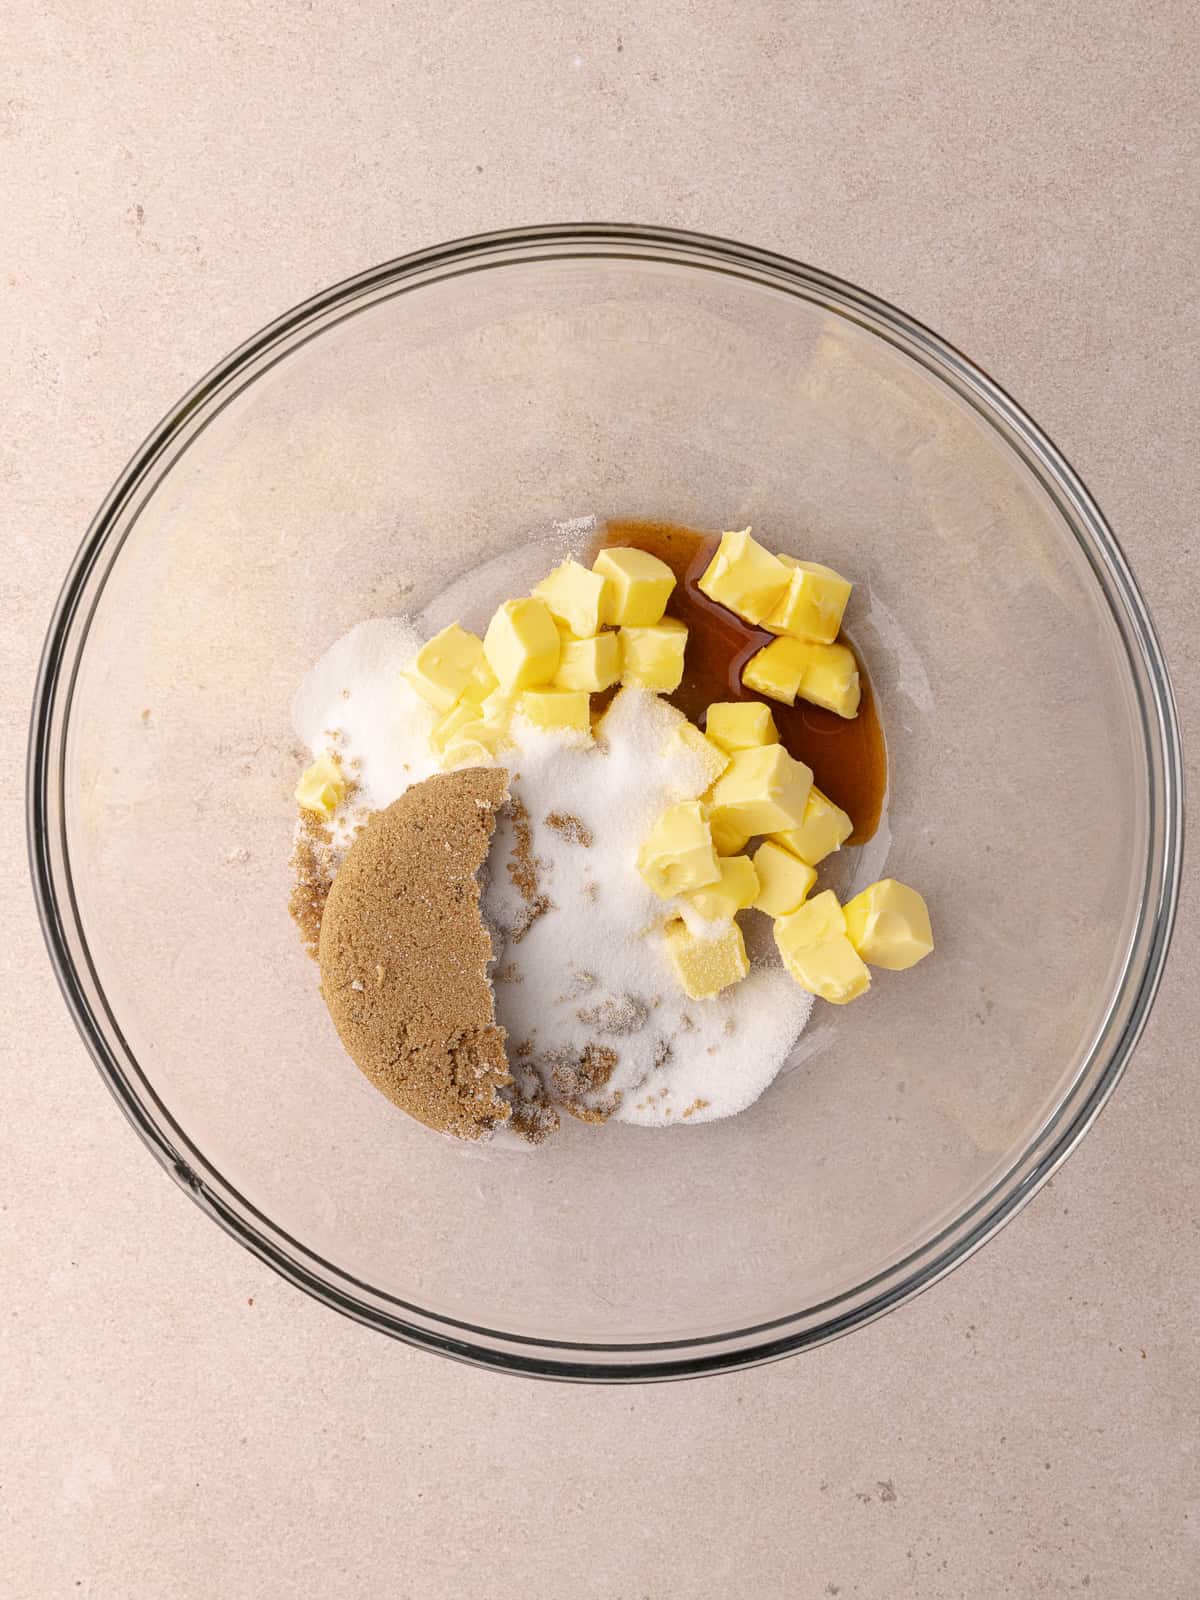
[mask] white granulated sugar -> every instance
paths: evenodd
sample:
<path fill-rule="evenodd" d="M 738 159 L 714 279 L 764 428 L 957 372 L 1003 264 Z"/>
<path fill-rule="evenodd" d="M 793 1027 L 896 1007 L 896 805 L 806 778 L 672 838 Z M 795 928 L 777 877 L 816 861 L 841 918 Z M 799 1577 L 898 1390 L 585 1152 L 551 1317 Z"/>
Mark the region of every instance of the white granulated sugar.
<path fill-rule="evenodd" d="M 734 1114 L 757 1098 L 781 1069 L 813 1003 L 778 966 L 760 965 L 741 983 L 706 1001 L 687 1000 L 665 956 L 661 927 L 675 908 L 652 895 L 636 870 L 637 847 L 662 808 L 698 796 L 707 785 L 702 760 L 668 737 L 682 715 L 651 694 L 627 689 L 618 695 L 600 727 L 596 745 L 516 725 L 517 748 L 505 753 L 514 798 L 526 813 L 540 893 L 547 903 L 533 919 L 508 870 L 517 842 L 521 813 L 499 820 L 484 904 L 488 921 L 504 940 L 493 971 L 498 1019 L 508 1031 L 510 1059 L 536 1071 L 552 1095 L 562 1095 L 562 1077 L 589 1047 L 616 1054 L 611 1076 L 597 1091 L 575 1086 L 567 1093 L 586 1110 L 610 1112 L 616 1120 L 656 1127 L 699 1122 Z"/>
<path fill-rule="evenodd" d="M 330 647 L 299 684 L 291 706 L 293 727 L 315 756 L 327 750 L 335 752 L 356 789 L 334 819 L 334 838 L 340 840 L 372 811 L 385 807 L 411 786 L 439 769 L 428 740 L 437 716 L 400 675 L 403 667 L 413 658 L 422 640 L 410 625 L 401 619 L 378 619 L 361 622 Z"/>

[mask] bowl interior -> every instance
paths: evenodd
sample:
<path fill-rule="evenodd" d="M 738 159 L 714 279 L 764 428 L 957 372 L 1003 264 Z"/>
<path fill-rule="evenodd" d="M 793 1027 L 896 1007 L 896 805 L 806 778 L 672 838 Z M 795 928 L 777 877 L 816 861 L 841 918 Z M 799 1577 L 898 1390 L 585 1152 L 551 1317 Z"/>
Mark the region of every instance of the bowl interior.
<path fill-rule="evenodd" d="M 1051 1122 L 1103 1033 L 1141 913 L 1148 834 L 1144 738 L 1125 647 L 1110 605 L 1061 509 L 991 418 L 863 318 L 781 281 L 692 259 L 539 253 L 393 285 L 311 323 L 225 386 L 148 478 L 121 527 L 124 541 L 92 612 L 67 725 L 64 826 L 71 881 L 97 984 L 151 1101 L 209 1180 L 321 1275 L 380 1305 L 550 1345 L 709 1341 L 835 1303 L 924 1249 L 1008 1175 Z M 291 691 L 312 660 L 358 619 L 446 605 L 447 590 L 479 596 L 478 570 L 577 517 L 663 517 L 709 529 L 750 525 L 771 545 L 830 563 L 857 580 L 849 622 L 880 692 L 892 771 L 885 835 L 840 868 L 845 884 L 889 873 L 921 887 L 935 916 L 938 952 L 910 974 L 880 974 L 869 998 L 844 1010 L 819 1006 L 790 1066 L 750 1112 L 726 1122 L 668 1132 L 573 1126 L 531 1154 L 462 1147 L 426 1132 L 378 1097 L 342 1052 L 287 914 L 293 782 L 302 757 L 287 720 Z"/>

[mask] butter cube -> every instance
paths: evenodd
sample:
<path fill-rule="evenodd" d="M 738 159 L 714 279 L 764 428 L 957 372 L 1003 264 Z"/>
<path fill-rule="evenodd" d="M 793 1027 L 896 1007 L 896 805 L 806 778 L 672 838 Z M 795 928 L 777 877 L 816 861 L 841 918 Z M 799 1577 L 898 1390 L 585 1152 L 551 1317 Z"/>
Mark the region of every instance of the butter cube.
<path fill-rule="evenodd" d="M 483 727 L 482 723 L 467 724 L 448 744 L 442 755 L 441 766 L 446 770 L 452 770 L 466 766 L 490 766 L 494 764 L 494 748 L 490 740 L 471 736 Z"/>
<path fill-rule="evenodd" d="M 789 570 L 783 563 L 752 538 L 750 528 L 736 532 L 723 532 L 718 549 L 699 581 L 698 588 L 711 599 L 733 611 L 747 621 L 757 624 L 770 614 L 789 586 Z"/>
<path fill-rule="evenodd" d="M 500 732 L 507 729 L 516 701 L 515 696 L 502 688 L 498 687 L 483 699 L 479 708 L 479 716 L 486 725 Z"/>
<path fill-rule="evenodd" d="M 488 661 L 501 687 L 513 692 L 550 682 L 557 670 L 560 652 L 560 636 L 548 606 L 539 598 L 526 598 L 506 602 L 493 614 L 482 645 Z"/>
<path fill-rule="evenodd" d="M 803 818 L 798 828 L 780 833 L 774 836 L 779 843 L 809 865 L 816 866 L 830 854 L 838 850 L 853 831 L 852 819 L 813 784 Z"/>
<path fill-rule="evenodd" d="M 420 696 L 440 712 L 447 712 L 461 696 L 483 656 L 484 647 L 480 640 L 454 623 L 443 629 L 423 646 L 402 674 Z"/>
<path fill-rule="evenodd" d="M 348 786 L 336 756 L 326 751 L 316 759 L 302 774 L 295 788 L 294 796 L 300 807 L 329 819 L 345 799 Z"/>
<path fill-rule="evenodd" d="M 769 631 L 832 644 L 837 638 L 853 585 L 832 569 L 817 563 L 799 561 L 782 554 L 778 558 L 790 571 L 788 588 L 761 625 Z"/>
<path fill-rule="evenodd" d="M 553 683 L 556 688 L 599 692 L 617 682 L 621 672 L 621 658 L 619 636 L 616 632 L 606 632 L 590 638 L 562 637 L 559 665 Z"/>
<path fill-rule="evenodd" d="M 776 833 L 799 825 L 802 820 L 813 776 L 807 765 L 792 758 L 781 745 L 776 744 L 735 752 L 726 771 L 711 789 L 710 806 L 735 827 L 746 830 L 747 835 Z"/>
<path fill-rule="evenodd" d="M 802 683 L 808 658 L 806 647 L 802 642 L 789 637 L 781 637 L 753 654 L 742 669 L 742 685 L 788 705 L 793 705 Z"/>
<path fill-rule="evenodd" d="M 459 700 L 436 724 L 430 735 L 430 743 L 434 750 L 440 752 L 444 750 L 451 739 L 463 725 L 480 720 L 480 708 L 464 700 Z"/>
<path fill-rule="evenodd" d="M 775 940 L 786 969 L 802 988 L 832 1003 L 843 1005 L 866 991 L 870 984 L 870 974 L 846 933 L 846 918 L 832 891 L 824 891 L 792 913 L 776 921 L 774 931 Z"/>
<path fill-rule="evenodd" d="M 890 970 L 906 970 L 932 951 L 934 944 L 927 906 L 919 892 L 893 879 L 885 879 L 870 885 L 846 904 L 844 911 L 848 937 L 859 955 L 872 965 Z"/>
<path fill-rule="evenodd" d="M 706 789 L 723 773 L 729 763 L 729 756 L 706 737 L 704 733 L 687 720 L 681 718 L 664 743 L 663 753 L 669 757 L 674 754 L 688 758 L 690 766 L 696 759 L 700 762 L 703 776 L 699 786 Z"/>
<path fill-rule="evenodd" d="M 534 726 L 547 730 L 564 729 L 585 732 L 590 731 L 590 697 L 584 690 L 534 689 L 523 691 L 518 702 L 519 709 Z"/>
<path fill-rule="evenodd" d="M 720 858 L 734 856 L 743 849 L 750 837 L 749 832 L 743 829 L 725 813 L 709 806 L 707 810 L 714 845 Z"/>
<path fill-rule="evenodd" d="M 533 589 L 532 594 L 544 601 L 556 619 L 562 622 L 577 639 L 590 638 L 599 632 L 601 604 L 605 588 L 605 577 L 570 558 L 561 564 Z"/>
<path fill-rule="evenodd" d="M 743 668 L 742 681 L 744 686 L 790 705 L 800 697 L 847 718 L 857 715 L 861 694 L 860 678 L 854 653 L 843 644 L 824 644 L 782 635 L 752 656 Z"/>
<path fill-rule="evenodd" d="M 604 588 L 601 606 L 601 623 L 616 626 L 648 626 L 660 621 L 676 582 L 675 575 L 665 563 L 647 552 L 634 548 L 616 547 L 600 551 L 593 564 L 593 571 L 604 579 Z"/>
<path fill-rule="evenodd" d="M 753 864 L 759 879 L 759 892 L 754 901 L 755 907 L 776 918 L 783 917 L 797 910 L 807 896 L 818 878 L 815 869 L 775 842 L 767 839 L 754 854 Z"/>
<path fill-rule="evenodd" d="M 844 718 L 850 719 L 857 715 L 861 697 L 861 682 L 856 659 L 852 650 L 843 644 L 808 643 L 809 656 L 800 690 L 801 697 Z"/>
<path fill-rule="evenodd" d="M 694 935 L 681 919 L 668 924 L 665 936 L 667 954 L 685 992 L 692 999 L 708 998 L 744 978 L 750 969 L 741 929 L 732 920 L 714 937 Z"/>
<path fill-rule="evenodd" d="M 654 625 L 625 625 L 620 628 L 623 685 L 670 693 L 677 688 L 682 678 L 688 630 L 683 623 L 673 618 L 665 618 Z"/>
<path fill-rule="evenodd" d="M 721 875 L 708 823 L 700 802 L 693 801 L 676 804 L 662 813 L 638 852 L 637 865 L 639 873 L 654 893 L 665 899 L 719 881 Z"/>
<path fill-rule="evenodd" d="M 479 707 L 498 687 L 498 681 L 485 656 L 481 653 L 480 658 L 459 699 Z"/>
<path fill-rule="evenodd" d="M 710 740 L 728 753 L 778 742 L 778 734 L 770 708 L 759 701 L 746 701 L 713 703 L 707 710 L 705 731 Z"/>
<path fill-rule="evenodd" d="M 685 897 L 701 918 L 716 921 L 731 919 L 737 911 L 749 908 L 757 900 L 760 884 L 754 863 L 744 854 L 719 859 L 720 879 L 712 885 L 689 891 Z"/>

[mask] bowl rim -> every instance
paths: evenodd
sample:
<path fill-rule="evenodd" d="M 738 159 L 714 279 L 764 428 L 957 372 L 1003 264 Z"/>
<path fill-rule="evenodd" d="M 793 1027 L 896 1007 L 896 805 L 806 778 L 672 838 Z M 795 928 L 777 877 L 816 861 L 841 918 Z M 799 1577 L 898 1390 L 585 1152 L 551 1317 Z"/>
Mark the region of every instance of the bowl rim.
<path fill-rule="evenodd" d="M 891 304 L 835 276 L 779 254 L 718 237 L 659 227 L 614 223 L 566 223 L 511 229 L 469 236 L 395 258 L 314 294 L 245 341 L 188 391 L 155 427 L 120 475 L 93 519 L 68 572 L 47 630 L 34 695 L 27 760 L 27 837 L 34 892 L 44 938 L 59 986 L 84 1043 L 125 1115 L 167 1171 L 216 1222 L 283 1277 L 333 1309 L 412 1345 L 490 1368 L 546 1378 L 614 1382 L 684 1378 L 760 1364 L 836 1338 L 914 1297 L 970 1256 L 1025 1205 L 1075 1148 L 1111 1095 L 1145 1026 L 1164 968 L 1174 924 L 1182 866 L 1183 780 L 1178 716 L 1165 659 L 1148 611 L 1119 544 L 1086 487 L 1045 433 L 990 377 L 945 340 Z M 1048 492 L 1087 559 L 1121 632 L 1145 741 L 1149 841 L 1140 911 L 1101 1026 L 1072 1084 L 1028 1147 L 967 1210 L 908 1256 L 829 1302 L 728 1334 L 623 1343 L 586 1343 L 514 1335 L 430 1313 L 354 1279 L 291 1237 L 244 1199 L 203 1156 L 158 1097 L 129 1050 L 90 959 L 71 879 L 67 841 L 64 753 L 74 687 L 95 606 L 140 506 L 168 467 L 235 389 L 303 340 L 384 296 L 465 272 L 574 255 L 691 264 L 784 289 L 821 304 L 906 352 L 965 400 L 996 429 Z"/>

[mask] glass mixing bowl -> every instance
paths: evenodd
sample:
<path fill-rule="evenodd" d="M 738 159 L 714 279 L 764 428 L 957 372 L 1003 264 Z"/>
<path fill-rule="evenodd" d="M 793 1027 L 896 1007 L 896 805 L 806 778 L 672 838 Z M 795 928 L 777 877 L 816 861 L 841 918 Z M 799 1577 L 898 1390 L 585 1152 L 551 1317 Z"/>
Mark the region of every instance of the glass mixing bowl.
<path fill-rule="evenodd" d="M 50 951 L 80 1030 L 125 1113 L 200 1206 L 258 1256 L 329 1305 L 408 1342 L 496 1367 L 569 1378 L 638 1379 L 688 1375 L 763 1361 L 851 1330 L 935 1281 L 1010 1218 L 1066 1156 L 1110 1094 L 1146 1019 L 1169 943 L 1180 857 L 1180 753 L 1167 673 L 1144 606 L 1116 543 L 1085 489 L 1043 434 L 992 382 L 935 335 L 861 290 L 789 260 L 723 241 L 632 227 L 576 225 L 473 238 L 392 262 L 316 297 L 254 337 L 187 395 L 139 452 L 103 506 L 68 577 L 46 646 L 31 735 L 29 814 L 34 877 Z M 752 524 L 768 543 L 842 568 L 857 584 L 848 621 L 878 686 L 890 755 L 889 810 L 868 866 L 919 885 L 931 904 L 939 949 L 911 973 L 880 974 L 869 996 L 848 1008 L 818 1007 L 792 1062 L 755 1107 L 731 1120 L 664 1132 L 574 1125 L 530 1154 L 465 1147 L 428 1132 L 380 1098 L 342 1052 L 286 909 L 298 749 L 287 714 L 296 681 L 333 639 L 362 617 L 419 611 L 471 571 L 576 517 L 661 517 L 713 530 Z"/>

